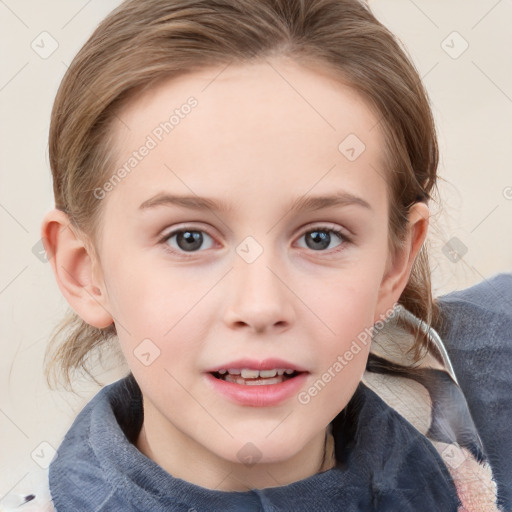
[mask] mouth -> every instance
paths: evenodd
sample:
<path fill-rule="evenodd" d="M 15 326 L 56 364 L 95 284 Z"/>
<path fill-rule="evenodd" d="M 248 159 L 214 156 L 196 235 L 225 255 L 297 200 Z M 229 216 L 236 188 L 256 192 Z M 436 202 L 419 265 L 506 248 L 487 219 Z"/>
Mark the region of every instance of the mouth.
<path fill-rule="evenodd" d="M 228 382 L 249 386 L 268 385 L 279 384 L 295 377 L 300 373 L 303 373 L 289 368 L 279 368 L 264 370 L 259 370 L 247 368 L 243 368 L 239 369 L 235 368 L 231 368 L 227 369 L 220 369 L 217 371 L 210 373 L 216 378 Z"/>
<path fill-rule="evenodd" d="M 224 363 L 209 369 L 206 373 L 208 383 L 213 391 L 225 397 L 229 400 L 239 405 L 258 407 L 276 406 L 294 397 L 305 384 L 310 372 L 303 368 L 282 359 L 271 358 L 263 360 L 245 359 Z"/>

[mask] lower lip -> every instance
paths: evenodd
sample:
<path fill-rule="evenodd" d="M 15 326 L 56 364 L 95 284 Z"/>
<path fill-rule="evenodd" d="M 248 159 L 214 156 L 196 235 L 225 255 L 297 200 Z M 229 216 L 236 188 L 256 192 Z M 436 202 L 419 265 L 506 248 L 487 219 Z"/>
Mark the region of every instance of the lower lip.
<path fill-rule="evenodd" d="M 219 379 L 210 374 L 206 374 L 207 380 L 217 393 L 219 392 L 235 403 L 242 405 L 256 407 L 265 407 L 277 405 L 299 392 L 307 377 L 308 373 L 304 372 L 277 384 L 263 385 L 252 385 L 238 384 Z"/>

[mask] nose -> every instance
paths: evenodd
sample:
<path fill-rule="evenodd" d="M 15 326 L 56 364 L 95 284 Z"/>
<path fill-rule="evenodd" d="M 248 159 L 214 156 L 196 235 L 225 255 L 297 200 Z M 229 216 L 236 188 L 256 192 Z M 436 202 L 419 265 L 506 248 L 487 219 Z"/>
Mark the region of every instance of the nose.
<path fill-rule="evenodd" d="M 249 263 L 238 257 L 230 276 L 229 302 L 225 312 L 225 323 L 232 329 L 244 329 L 256 333 L 268 332 L 269 334 L 289 329 L 293 323 L 295 316 L 293 304 L 293 295 L 287 282 L 286 273 L 279 270 L 276 259 L 266 255 L 265 250 L 256 261 Z"/>

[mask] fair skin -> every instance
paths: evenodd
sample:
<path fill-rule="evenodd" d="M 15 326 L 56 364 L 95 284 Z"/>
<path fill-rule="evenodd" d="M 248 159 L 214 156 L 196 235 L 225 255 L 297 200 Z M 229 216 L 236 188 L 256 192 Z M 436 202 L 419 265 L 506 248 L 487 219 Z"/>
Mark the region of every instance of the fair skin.
<path fill-rule="evenodd" d="M 280 57 L 256 64 L 204 70 L 164 82 L 133 101 L 119 114 L 126 126 L 116 125 L 118 161 L 120 167 L 170 113 L 193 95 L 199 103 L 103 200 L 100 240 L 94 252 L 76 229 L 63 229 L 70 224 L 65 213 L 53 209 L 44 219 L 42 232 L 55 256 L 50 260 L 60 289 L 76 312 L 91 325 L 103 328 L 115 322 L 121 348 L 144 396 L 144 426 L 136 446 L 173 475 L 202 486 L 224 490 L 242 490 L 288 484 L 319 472 L 324 449 L 325 428 L 350 400 L 364 372 L 369 346 L 364 347 L 307 405 L 298 400 L 299 393 L 308 390 L 364 330 L 386 315 L 405 287 L 414 260 L 426 236 L 429 212 L 426 204 L 417 204 L 411 209 L 407 239 L 401 251 L 391 254 L 389 246 L 387 185 L 376 171 L 385 176 L 382 155 L 384 144 L 377 117 L 354 91 L 322 74 Z M 258 361 L 276 357 L 301 370 L 301 379 L 291 395 L 271 405 L 242 404 L 213 387 L 210 372 L 242 358 Z M 163 192 L 211 198 L 231 204 L 231 210 L 194 210 L 168 204 L 140 210 L 141 203 Z M 290 213 L 291 203 L 298 198 L 324 195 L 346 192 L 363 199 L 368 205 L 352 203 Z M 337 149 L 348 134 L 356 134 L 367 149 L 352 162 Z M 147 338 L 161 353 L 148 367 L 136 357 L 138 345 Z M 162 238 L 179 228 L 201 233 L 203 240 L 187 252 L 187 242 L 176 235 L 161 243 Z M 239 248 L 261 247 L 263 253 L 248 263 Z M 243 447 L 259 459 L 257 464 L 244 464 L 239 452 Z M 324 235 L 324 245 L 310 233 L 315 229 Z M 245 245 L 245 237 L 252 237 L 258 245 Z M 340 238 L 329 229 L 339 229 L 346 238 Z"/>

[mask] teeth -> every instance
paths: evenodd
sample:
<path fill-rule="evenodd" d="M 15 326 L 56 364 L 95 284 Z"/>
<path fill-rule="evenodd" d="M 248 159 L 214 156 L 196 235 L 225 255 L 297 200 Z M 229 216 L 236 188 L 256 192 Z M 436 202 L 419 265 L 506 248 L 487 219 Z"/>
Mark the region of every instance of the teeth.
<path fill-rule="evenodd" d="M 256 379 L 260 376 L 260 372 L 258 370 L 242 369 L 241 372 L 241 377 L 245 379 Z"/>
<path fill-rule="evenodd" d="M 284 377 L 280 376 L 272 378 L 260 379 L 253 379 L 247 380 L 239 376 L 231 375 L 228 373 L 225 377 L 225 381 L 238 384 L 251 386 L 266 385 L 278 384 L 284 381 Z"/>
<path fill-rule="evenodd" d="M 230 368 L 229 370 L 224 369 L 218 370 L 219 375 L 225 376 L 225 380 L 233 382 L 241 381 L 245 379 L 254 380 L 261 379 L 268 383 L 277 376 L 281 378 L 284 374 L 289 375 L 293 374 L 296 370 L 288 369 L 281 369 L 257 370 L 245 368 L 241 369 Z M 228 379 L 231 375 L 234 379 Z M 283 379 L 279 379 L 280 382 Z"/>
<path fill-rule="evenodd" d="M 237 383 L 238 379 L 239 380 L 243 381 L 243 379 L 239 378 L 228 373 L 225 377 L 224 380 L 228 382 Z"/>
<path fill-rule="evenodd" d="M 275 377 L 277 378 L 271 378 L 254 380 L 250 381 L 245 381 L 245 384 L 250 386 L 261 385 L 270 385 L 280 383 L 283 381 L 283 378 Z"/>

